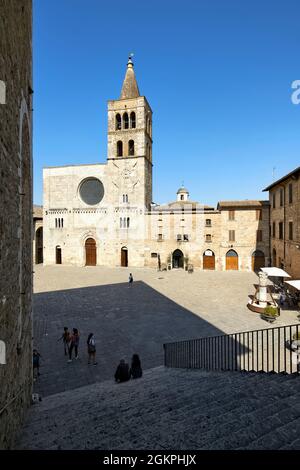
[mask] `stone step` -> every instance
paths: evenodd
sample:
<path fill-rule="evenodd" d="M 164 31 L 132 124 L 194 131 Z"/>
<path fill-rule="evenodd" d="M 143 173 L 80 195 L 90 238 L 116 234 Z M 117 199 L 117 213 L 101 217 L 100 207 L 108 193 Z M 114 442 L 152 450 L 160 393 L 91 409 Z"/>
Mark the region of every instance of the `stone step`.
<path fill-rule="evenodd" d="M 289 426 L 292 421 L 297 426 L 300 412 L 299 404 L 300 376 L 270 374 L 172 369 L 161 367 L 145 371 L 142 379 L 121 384 L 115 384 L 112 380 L 49 396 L 32 408 L 16 448 L 107 449 L 151 449 L 176 449 L 251 448 L 251 445 L 262 446 L 263 437 L 272 431 L 284 436 L 290 434 L 293 442 L 298 442 Z"/>

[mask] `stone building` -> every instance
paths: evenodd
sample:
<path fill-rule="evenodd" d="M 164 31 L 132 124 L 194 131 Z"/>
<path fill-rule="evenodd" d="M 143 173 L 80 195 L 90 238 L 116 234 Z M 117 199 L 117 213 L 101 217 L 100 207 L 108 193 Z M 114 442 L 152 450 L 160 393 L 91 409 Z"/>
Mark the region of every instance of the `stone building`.
<path fill-rule="evenodd" d="M 33 261 L 35 264 L 39 264 L 43 263 L 43 206 L 34 205 L 33 208 L 33 245 L 32 249 L 33 257 Z"/>
<path fill-rule="evenodd" d="M 270 242 L 271 248 L 272 265 L 283 268 L 286 271 L 294 278 L 300 279 L 300 166 L 294 170 L 268 186 L 264 191 L 269 191 L 270 211 L 270 230 L 271 238 Z"/>
<path fill-rule="evenodd" d="M 269 201 L 243 201 L 219 202 L 217 209 L 190 200 L 188 191 L 183 187 L 178 190 L 176 200 L 168 204 L 160 205 L 152 203 L 152 111 L 145 97 L 140 95 L 131 58 L 129 58 L 120 98 L 108 102 L 108 143 L 107 162 L 102 164 L 67 166 L 45 168 L 43 172 L 44 200 L 44 264 L 106 265 L 111 266 L 138 266 L 183 268 L 191 264 L 196 268 L 221 270 L 230 269 L 250 270 L 269 263 Z"/>
<path fill-rule="evenodd" d="M 5 360 L 0 361 L 0 406 L 0 449 L 6 449 L 12 446 L 15 434 L 21 424 L 25 411 L 31 400 L 32 384 L 32 250 L 32 157 L 31 149 L 32 123 L 31 115 L 32 102 L 32 53 L 31 49 L 32 9 L 31 0 L 1 0 L 0 11 L 0 65 L 1 94 L 0 105 L 0 168 L 1 174 L 0 197 L 0 290 L 0 340 L 6 349 Z"/>

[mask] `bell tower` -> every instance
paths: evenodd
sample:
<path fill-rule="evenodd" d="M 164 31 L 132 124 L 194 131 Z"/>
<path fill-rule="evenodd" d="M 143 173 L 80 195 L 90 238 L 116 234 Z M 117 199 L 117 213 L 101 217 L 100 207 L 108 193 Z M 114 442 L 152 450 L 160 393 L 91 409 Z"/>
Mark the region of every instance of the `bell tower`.
<path fill-rule="evenodd" d="M 134 65 L 132 59 L 132 55 L 130 54 L 119 100 L 108 100 L 108 149 L 107 160 L 114 196 L 115 203 L 124 201 L 129 204 L 149 209 L 152 201 L 152 111 L 145 97 L 140 94 L 134 71 Z"/>

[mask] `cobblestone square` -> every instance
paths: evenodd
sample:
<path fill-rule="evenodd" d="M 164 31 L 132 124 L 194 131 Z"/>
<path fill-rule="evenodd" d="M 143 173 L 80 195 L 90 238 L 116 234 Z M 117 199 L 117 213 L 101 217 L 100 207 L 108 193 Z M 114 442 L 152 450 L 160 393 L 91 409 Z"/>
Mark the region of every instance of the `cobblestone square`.
<path fill-rule="evenodd" d="M 265 328 L 270 326 L 256 314 L 248 310 L 246 306 L 249 293 L 254 293 L 254 285 L 258 282 L 255 273 L 199 271 L 189 274 L 183 270 L 176 270 L 161 272 L 149 269 L 135 268 L 131 269 L 121 268 L 51 266 L 35 266 L 34 283 L 34 345 L 42 355 L 40 376 L 35 384 L 35 390 L 44 396 L 113 378 L 114 371 L 121 357 L 130 360 L 133 353 L 138 353 L 141 357 L 143 369 L 148 369 L 163 364 L 163 342 Z M 78 328 L 81 335 L 78 360 L 68 363 L 64 355 L 62 342 L 57 342 L 65 326 Z M 97 366 L 87 365 L 86 338 L 91 331 L 95 334 L 97 342 Z M 297 323 L 297 312 L 283 310 L 275 326 Z M 134 282 L 130 287 L 128 281 L 129 272 L 133 272 Z"/>

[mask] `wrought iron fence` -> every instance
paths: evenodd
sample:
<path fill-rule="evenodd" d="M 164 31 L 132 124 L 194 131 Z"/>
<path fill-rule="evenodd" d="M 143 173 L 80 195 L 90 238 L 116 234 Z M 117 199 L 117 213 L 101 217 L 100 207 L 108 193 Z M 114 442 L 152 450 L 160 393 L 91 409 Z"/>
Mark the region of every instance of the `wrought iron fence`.
<path fill-rule="evenodd" d="M 214 336 L 169 343 L 164 343 L 165 366 L 177 368 L 190 368 L 211 370 L 236 371 L 255 371 L 274 372 L 278 373 L 282 372 L 289 373 L 300 372 L 300 331 L 299 324 L 293 325 L 235 333 L 234 334 Z"/>

